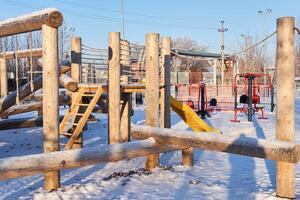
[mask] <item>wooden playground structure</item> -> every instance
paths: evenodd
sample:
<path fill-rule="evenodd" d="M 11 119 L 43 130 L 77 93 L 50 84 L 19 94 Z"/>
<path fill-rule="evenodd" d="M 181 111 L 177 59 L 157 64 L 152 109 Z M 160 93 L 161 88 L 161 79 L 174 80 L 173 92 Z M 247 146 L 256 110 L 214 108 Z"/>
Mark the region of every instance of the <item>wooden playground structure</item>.
<path fill-rule="evenodd" d="M 281 197 L 295 198 L 295 165 L 300 159 L 300 145 L 295 143 L 294 118 L 294 66 L 295 24 L 294 17 L 284 17 L 277 19 L 277 51 L 276 60 L 277 64 L 276 73 L 277 81 L 276 86 L 277 90 L 276 123 L 276 141 L 272 141 L 247 137 L 241 138 L 212 133 L 200 133 L 189 131 L 170 130 L 170 83 L 171 37 L 160 37 L 158 33 L 150 33 L 146 34 L 145 49 L 146 85 L 129 83 L 130 77 L 121 74 L 122 68 L 130 65 L 130 42 L 120 38 L 120 32 L 110 32 L 108 36 L 108 84 L 83 83 L 81 79 L 82 65 L 81 38 L 77 37 L 72 38 L 71 57 L 71 67 L 58 65 L 58 56 L 57 29 L 62 24 L 63 16 L 60 12 L 54 9 L 48 9 L 0 22 L 0 37 L 4 37 L 38 30 L 42 30 L 42 48 L 12 52 L 1 52 L 0 57 L 1 85 L 1 96 L 0 113 L 6 112 L 14 107 L 17 113 L 25 112 L 42 109 L 42 119 L 44 139 L 44 153 L 17 157 L 0 158 L 0 179 L 3 180 L 43 173 L 44 177 L 44 189 L 53 190 L 60 188 L 60 170 L 107 162 L 111 162 L 143 156 L 147 156 L 145 168 L 151 170 L 159 165 L 159 153 L 178 150 L 182 150 L 182 165 L 193 166 L 193 148 L 231 153 L 267 159 L 276 160 L 276 194 Z M 7 88 L 6 59 L 25 57 L 29 58 L 35 56 L 43 58 L 43 75 L 33 80 L 33 90 L 30 89 L 30 82 L 8 95 Z M 103 93 L 108 93 L 108 146 L 83 148 L 83 129 L 94 107 Z M 146 101 L 146 126 L 131 126 L 130 120 L 131 100 L 131 93 L 145 91 Z M 71 104 L 70 109 L 59 124 L 59 83 L 65 87 L 71 95 Z M 23 110 L 17 107 L 18 101 L 27 97 L 42 87 L 42 103 Z M 69 139 L 68 143 L 64 145 L 64 151 L 60 150 L 60 135 L 66 135 Z M 66 73 L 71 70 L 71 77 Z"/>

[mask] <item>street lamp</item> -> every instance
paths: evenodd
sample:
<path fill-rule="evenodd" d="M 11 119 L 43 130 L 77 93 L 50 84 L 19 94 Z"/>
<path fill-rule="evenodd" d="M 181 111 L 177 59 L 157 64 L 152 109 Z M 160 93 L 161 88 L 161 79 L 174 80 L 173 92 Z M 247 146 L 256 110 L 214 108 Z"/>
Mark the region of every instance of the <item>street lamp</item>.
<path fill-rule="evenodd" d="M 224 28 L 224 21 L 221 21 L 221 29 L 218 29 L 219 33 L 220 31 L 222 35 L 221 48 L 221 77 L 222 87 L 224 83 L 224 32 L 228 31 L 228 28 Z"/>
<path fill-rule="evenodd" d="M 265 27 L 265 36 L 267 36 L 266 20 L 268 14 L 269 16 L 272 12 L 272 9 L 269 8 L 265 10 L 260 10 L 257 12 L 259 16 L 262 16 L 263 18 L 263 27 Z M 266 69 L 267 61 L 267 40 L 264 45 L 265 47 L 265 60 L 266 62 L 264 63 L 263 70 L 266 75 L 267 71 Z M 266 84 L 266 76 L 264 76 L 264 84 Z"/>

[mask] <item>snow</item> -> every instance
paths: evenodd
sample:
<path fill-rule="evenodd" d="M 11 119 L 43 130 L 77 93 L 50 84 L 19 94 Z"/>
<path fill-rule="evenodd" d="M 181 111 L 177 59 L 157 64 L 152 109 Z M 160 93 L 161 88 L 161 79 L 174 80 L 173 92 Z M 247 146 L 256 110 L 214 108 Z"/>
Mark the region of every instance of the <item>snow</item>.
<path fill-rule="evenodd" d="M 180 166 L 181 152 L 179 151 L 161 154 L 161 167 L 149 173 L 142 170 L 146 158 L 140 158 L 96 165 L 62 171 L 61 181 L 62 187 L 57 191 L 49 192 L 43 190 L 43 176 L 39 175 L 4 181 L 0 182 L 0 199 L 127 199 L 252 199 L 280 199 L 275 196 L 275 162 L 262 159 L 217 152 L 203 151 L 197 149 L 195 155 L 195 165 L 191 167 Z M 247 122 L 246 116 L 239 114 L 240 123 L 229 122 L 233 117 L 233 112 L 217 112 L 212 114 L 211 118 L 206 119 L 207 123 L 221 130 L 226 135 L 238 136 L 242 134 L 247 136 L 275 140 L 275 113 L 267 113 L 269 120 L 259 120 L 255 117 L 253 123 Z M 42 152 L 42 127 L 0 131 L 0 158 L 40 153 Z M 89 122 L 88 130 L 84 132 L 84 144 L 86 148 L 98 145 L 105 145 L 107 140 L 107 114 L 95 114 L 98 120 L 97 122 Z M 300 144 L 300 97 L 297 97 L 295 106 L 296 140 Z M 145 125 L 145 107 L 136 108 L 132 120 L 133 124 Z M 172 128 L 180 130 L 189 130 L 188 126 L 174 113 L 172 113 Z M 300 168 L 297 164 L 296 179 L 296 195 L 300 200 Z M 19 117 L 37 114 L 33 113 L 14 116 Z M 67 110 L 61 108 L 62 114 Z M 66 143 L 66 139 L 62 137 L 62 141 Z"/>

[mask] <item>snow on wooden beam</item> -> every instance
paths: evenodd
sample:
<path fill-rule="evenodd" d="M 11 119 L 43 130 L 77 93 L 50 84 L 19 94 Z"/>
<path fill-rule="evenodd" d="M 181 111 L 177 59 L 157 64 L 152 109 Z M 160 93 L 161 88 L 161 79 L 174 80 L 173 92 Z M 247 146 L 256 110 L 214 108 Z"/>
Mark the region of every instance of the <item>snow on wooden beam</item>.
<path fill-rule="evenodd" d="M 30 58 L 30 57 L 32 53 L 32 57 L 42 57 L 42 49 L 40 48 L 36 48 L 38 49 L 31 49 L 33 50 L 28 49 L 24 50 L 12 51 L 5 52 L 5 54 L 3 53 L 0 54 L 0 58 L 5 58 L 7 60 L 11 59 L 15 59 L 17 54 L 18 59 L 19 58 Z"/>
<path fill-rule="evenodd" d="M 172 146 L 158 146 L 153 138 L 149 138 L 144 140 L 126 143 L 103 146 L 98 146 L 89 148 L 77 149 L 72 150 L 38 154 L 18 157 L 12 157 L 0 159 L 0 180 L 10 179 L 23 176 L 27 176 L 49 171 L 80 167 L 91 165 L 98 163 L 112 162 L 144 156 L 151 154 L 177 150 L 179 148 Z"/>
<path fill-rule="evenodd" d="M 164 146 L 167 145 L 174 145 L 184 147 L 193 147 L 208 150 L 224 152 L 267 159 L 272 160 L 282 161 L 295 163 L 299 161 L 300 145 L 286 142 L 276 141 L 270 141 L 262 139 L 258 139 L 241 135 L 235 137 L 214 133 L 199 133 L 190 131 L 186 131 L 169 129 L 158 128 L 146 126 L 133 126 L 131 129 L 131 134 L 134 139 L 144 139 L 152 137 L 160 144 Z"/>
<path fill-rule="evenodd" d="M 32 31 L 41 30 L 42 26 L 44 24 L 54 28 L 56 28 L 62 25 L 63 20 L 63 16 L 57 9 L 53 8 L 47 8 L 49 9 L 44 9 L 39 11 L 17 17 L 11 18 L 0 22 L 0 37 L 3 37 L 11 35 L 23 33 Z"/>

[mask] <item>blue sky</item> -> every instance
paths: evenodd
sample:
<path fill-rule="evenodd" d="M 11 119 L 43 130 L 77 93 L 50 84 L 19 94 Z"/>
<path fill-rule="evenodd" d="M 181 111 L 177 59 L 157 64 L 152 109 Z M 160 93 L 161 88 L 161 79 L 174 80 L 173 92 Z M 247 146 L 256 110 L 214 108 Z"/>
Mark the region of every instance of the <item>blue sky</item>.
<path fill-rule="evenodd" d="M 225 27 L 229 29 L 225 34 L 225 50 L 229 53 L 235 52 L 238 47 L 238 43 L 243 41 L 241 34 L 248 34 L 254 38 L 261 39 L 268 33 L 275 31 L 276 27 L 276 18 L 283 16 L 293 16 L 300 21 L 300 1 L 294 0 L 226 0 L 212 0 L 208 1 L 192 0 L 150 0 L 124 0 L 125 18 L 125 38 L 133 42 L 144 43 L 145 34 L 148 32 L 157 32 L 164 36 L 170 36 L 173 38 L 187 36 L 197 41 L 201 44 L 209 47 L 209 51 L 214 52 L 219 52 L 221 36 L 217 29 L 220 28 L 220 21 L 225 20 Z M 95 0 L 28 0 L 24 1 L 16 0 L 0 0 L 1 11 L 0 20 L 34 11 L 40 8 L 55 7 L 63 12 L 66 23 L 76 29 L 76 35 L 81 36 L 86 44 L 96 47 L 106 47 L 108 31 L 121 31 L 120 18 L 120 4 L 121 0 L 109 0 L 105 1 Z M 272 9 L 272 13 L 268 15 L 257 15 L 258 10 L 265 12 L 268 9 Z"/>

